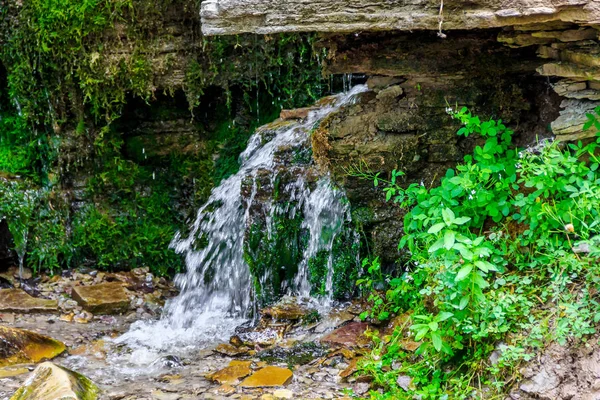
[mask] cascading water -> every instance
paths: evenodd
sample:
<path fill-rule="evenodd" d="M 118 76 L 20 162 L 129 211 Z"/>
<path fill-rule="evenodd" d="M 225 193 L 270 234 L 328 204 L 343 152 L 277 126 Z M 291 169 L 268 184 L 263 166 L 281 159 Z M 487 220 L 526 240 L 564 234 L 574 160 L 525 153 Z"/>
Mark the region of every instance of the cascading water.
<path fill-rule="evenodd" d="M 308 182 L 305 178 L 307 171 L 292 171 L 293 178 L 277 191 L 285 192 L 289 202 L 276 204 L 259 196 L 259 182 L 265 181 L 274 188 L 280 170 L 300 169 L 308 167 L 291 167 L 280 159 L 282 149 L 309 143 L 311 130 L 317 122 L 354 99 L 357 94 L 368 89 L 361 85 L 325 101 L 322 106 L 311 111 L 303 121 L 260 129 L 250 138 L 247 148 L 241 155 L 239 172 L 225 180 L 213 190 L 207 203 L 201 207 L 186 237 L 178 233 L 171 244 L 177 252 L 185 254 L 187 272 L 177 277 L 176 282 L 181 290 L 179 296 L 167 304 L 163 318 L 153 323 L 138 323 L 117 341 L 145 351 L 149 348 L 160 351 L 177 349 L 183 351 L 204 341 L 227 337 L 234 329 L 248 318 L 253 310 L 255 294 L 251 291 L 254 285 L 248 264 L 244 261 L 244 243 L 246 230 L 253 222 L 257 213 L 264 219 L 267 239 L 273 235 L 275 217 L 280 214 L 293 219 L 298 211 L 303 214 L 302 229 L 308 231 L 308 243 L 304 248 L 295 278 L 282 284 L 281 290 L 293 295 L 310 296 L 308 265 L 310 259 L 322 250 L 331 251 L 334 240 L 349 214 L 342 191 L 333 188 L 327 176 Z M 326 286 L 328 299 L 332 292 L 331 256 L 329 256 Z M 266 273 L 255 278 L 264 288 L 272 277 Z M 248 190 L 248 182 L 253 183 Z M 150 358 L 141 354 L 140 358 Z"/>

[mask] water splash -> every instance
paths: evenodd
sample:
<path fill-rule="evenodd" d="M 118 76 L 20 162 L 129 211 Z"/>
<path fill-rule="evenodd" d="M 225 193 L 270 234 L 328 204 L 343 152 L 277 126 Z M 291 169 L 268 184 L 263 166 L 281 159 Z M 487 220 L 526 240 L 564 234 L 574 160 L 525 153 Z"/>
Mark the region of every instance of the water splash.
<path fill-rule="evenodd" d="M 342 203 L 343 193 L 334 189 L 326 177 L 317 182 L 312 192 L 300 173 L 296 174 L 297 179 L 284 187 L 291 200 L 282 211 L 268 201 L 256 199 L 259 176 L 267 175 L 271 182 L 275 181 L 278 168 L 287 168 L 278 157 L 278 151 L 302 143 L 308 143 L 310 131 L 318 121 L 355 99 L 356 95 L 368 89 L 362 84 L 321 104 L 321 108 L 315 108 L 304 120 L 258 130 L 249 140 L 247 148 L 241 155 L 239 172 L 225 180 L 213 190 L 207 203 L 200 208 L 186 236 L 178 232 L 172 243 L 174 250 L 185 255 L 187 272 L 175 278 L 181 291 L 179 296 L 167 304 L 163 318 L 151 324 L 139 323 L 117 341 L 128 344 L 141 352 L 150 347 L 160 351 L 176 348 L 183 351 L 191 345 L 199 345 L 212 339 L 228 337 L 239 324 L 249 317 L 255 307 L 249 268 L 244 259 L 244 234 L 252 219 L 251 210 L 255 207 L 261 209 L 267 221 L 267 230 L 271 229 L 271 222 L 277 212 L 293 216 L 298 212 L 303 212 L 305 218 L 302 226 L 310 232 L 309 243 L 304 252 L 298 274 L 288 292 L 305 296 L 311 294 L 308 279 L 308 260 L 320 250 L 331 250 L 335 236 L 340 231 L 347 214 L 347 206 Z M 253 185 L 249 194 L 243 196 L 242 185 L 250 179 Z M 327 275 L 327 289 L 331 296 L 332 271 Z M 258 277 L 259 283 L 269 277 Z M 328 265 L 331 271 L 331 256 Z"/>

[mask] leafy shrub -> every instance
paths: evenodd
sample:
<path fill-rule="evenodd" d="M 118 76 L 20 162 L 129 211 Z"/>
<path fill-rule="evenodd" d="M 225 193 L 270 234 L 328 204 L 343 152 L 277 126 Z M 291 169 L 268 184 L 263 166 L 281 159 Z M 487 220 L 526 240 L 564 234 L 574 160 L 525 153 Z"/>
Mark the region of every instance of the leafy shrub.
<path fill-rule="evenodd" d="M 395 170 L 388 181 L 374 175 L 375 186 L 383 183 L 387 199 L 397 205 L 412 208 L 405 218 L 405 233 L 399 245 L 406 255 L 405 270 L 397 277 L 387 279 L 387 292 L 372 291 L 372 282 L 379 279 L 380 272 L 375 259 L 369 268 L 370 276 L 362 280 L 363 287 L 372 292 L 373 310 L 362 317 L 385 318 L 395 314 L 410 313 L 410 329 L 396 329 L 388 344 L 378 339 L 370 360 L 362 368 L 374 376 L 377 383 L 388 390 L 384 396 L 374 391 L 373 397 L 406 398 L 416 395 L 423 399 L 451 398 L 456 399 L 486 396 L 506 390 L 520 362 L 529 360 L 549 341 L 565 342 L 568 337 L 585 340 L 586 336 L 596 332 L 596 324 L 600 319 L 600 306 L 591 294 L 595 292 L 600 272 L 597 261 L 600 238 L 600 159 L 596 154 L 600 141 L 564 145 L 558 142 L 544 142 L 530 149 L 518 150 L 511 147 L 512 131 L 500 121 L 482 121 L 464 108 L 458 111 L 448 111 L 464 125 L 457 133 L 465 136 L 478 135 L 484 140 L 463 163 L 448 171 L 438 187 L 428 188 L 418 184 L 402 185 L 403 173 Z M 408 394 L 395 382 L 399 375 L 407 375 L 412 379 Z M 414 354 L 403 350 L 402 342 L 407 339 L 421 343 Z M 600 125 L 596 116 L 589 113 L 586 128 Z M 488 359 L 494 350 L 499 354 L 498 361 L 492 364 Z M 600 107 L 594 111 L 600 115 Z"/>

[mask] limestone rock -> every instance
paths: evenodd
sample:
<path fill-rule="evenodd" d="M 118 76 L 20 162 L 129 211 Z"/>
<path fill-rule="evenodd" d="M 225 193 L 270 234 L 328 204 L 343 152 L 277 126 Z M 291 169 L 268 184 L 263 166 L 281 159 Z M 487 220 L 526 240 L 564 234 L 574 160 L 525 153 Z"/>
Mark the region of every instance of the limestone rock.
<path fill-rule="evenodd" d="M 341 346 L 350 347 L 361 346 L 364 332 L 368 329 L 369 325 L 367 323 L 359 322 L 352 322 L 333 331 L 321 339 L 322 343 L 335 346 Z"/>
<path fill-rule="evenodd" d="M 278 389 L 273 392 L 273 396 L 277 399 L 292 399 L 294 398 L 294 394 L 291 390 L 285 389 Z"/>
<path fill-rule="evenodd" d="M 308 31 L 345 33 L 365 31 L 420 30 L 438 30 L 440 9 L 440 3 L 427 0 L 416 0 L 408 2 L 376 2 L 336 0 L 299 0 L 283 2 L 279 0 L 205 0 L 201 6 L 202 29 L 205 35 L 234 34 L 246 32 L 265 34 L 280 32 L 303 32 Z M 566 2 L 553 0 L 526 0 L 517 2 L 510 0 L 474 0 L 465 5 L 459 2 L 443 9 L 442 30 L 498 28 L 498 27 L 556 21 L 574 21 L 584 23 L 594 23 L 600 20 L 600 11 L 595 0 L 583 0 Z"/>
<path fill-rule="evenodd" d="M 121 283 L 115 282 L 89 286 L 78 286 L 73 288 L 72 293 L 73 299 L 87 311 L 97 314 L 118 314 L 127 311 L 130 302 L 127 293 Z"/>
<path fill-rule="evenodd" d="M 274 387 L 286 385 L 291 382 L 293 375 L 292 371 L 288 369 L 274 366 L 268 366 L 261 369 L 246 379 L 241 383 L 241 387 L 251 388 L 264 387 Z"/>
<path fill-rule="evenodd" d="M 565 141 L 570 141 L 593 137 L 598 133 L 597 129 L 593 126 L 586 131 L 583 131 L 583 127 L 587 120 L 586 113 L 592 113 L 595 107 L 600 106 L 600 101 L 591 101 L 571 99 L 566 99 L 561 104 L 562 109 L 559 117 L 551 125 L 552 130 L 558 140 Z"/>
<path fill-rule="evenodd" d="M 2 289 L 0 292 L 0 312 L 34 313 L 38 312 L 43 313 L 53 313 L 58 311 L 58 302 L 55 300 L 51 300 L 36 298 L 31 296 L 21 289 Z"/>
<path fill-rule="evenodd" d="M 46 359 L 51 359 L 59 355 L 65 351 L 66 347 L 63 343 L 46 336 L 33 332 L 25 330 L 0 326 L 0 366 L 4 366 L 21 363 L 36 363 Z"/>
<path fill-rule="evenodd" d="M 229 366 L 213 373 L 208 375 L 207 378 L 208 379 L 223 385 L 226 384 L 230 385 L 235 384 L 241 379 L 251 374 L 251 370 L 248 364 L 239 364 L 235 365 Z"/>
<path fill-rule="evenodd" d="M 94 400 L 98 398 L 99 390 L 94 383 L 84 376 L 75 372 L 48 362 L 39 365 L 32 373 L 25 383 L 11 398 L 11 400 L 49 400 L 53 399 L 70 400 Z"/>
<path fill-rule="evenodd" d="M 262 314 L 270 317 L 275 320 L 289 320 L 293 321 L 302 319 L 311 312 L 311 310 L 299 304 L 296 299 L 285 297 L 276 304 L 266 309 L 262 310 Z"/>

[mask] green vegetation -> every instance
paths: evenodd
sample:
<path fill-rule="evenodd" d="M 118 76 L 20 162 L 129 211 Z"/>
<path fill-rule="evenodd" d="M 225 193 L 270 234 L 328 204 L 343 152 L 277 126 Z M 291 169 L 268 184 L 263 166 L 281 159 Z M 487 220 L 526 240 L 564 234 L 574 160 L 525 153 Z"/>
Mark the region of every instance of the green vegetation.
<path fill-rule="evenodd" d="M 0 141 L 0 215 L 7 218 L 22 260 L 35 271 L 51 271 L 85 265 L 111 270 L 146 265 L 156 274 L 173 274 L 183 268 L 182 260 L 167 246 L 177 230 L 185 229 L 185 222 L 207 198 L 212 187 L 238 169 L 237 158 L 256 127 L 275 118 L 282 107 L 304 106 L 321 96 L 320 54 L 313 50 L 314 35 L 239 36 L 211 39 L 200 38 L 196 0 L 166 0 L 158 2 L 143 0 L 68 0 L 62 1 L 36 0 L 24 2 L 8 2 L 1 10 L 0 43 Z M 140 123 L 130 108 L 149 109 L 151 117 L 158 120 L 192 120 L 196 150 L 183 152 L 177 147 L 161 149 L 154 158 L 139 157 L 144 151 L 143 144 L 127 134 Z M 202 44 L 202 48 L 191 47 L 163 57 L 161 50 L 167 42 L 179 43 L 166 28 L 163 16 L 174 12 L 183 13 L 182 22 L 189 31 L 179 38 Z M 177 97 L 183 91 L 188 104 L 174 106 L 160 99 Z M 178 74 L 181 67 L 186 78 L 160 81 L 161 77 Z M 23 193 L 33 194 L 27 201 Z"/>
<path fill-rule="evenodd" d="M 504 398 L 504 392 L 517 377 L 520 362 L 531 360 L 549 342 L 565 343 L 569 339 L 585 341 L 600 320 L 600 306 L 593 296 L 599 283 L 600 227 L 600 159 L 597 154 L 600 138 L 588 144 L 541 143 L 534 148 L 520 150 L 511 148 L 512 131 L 499 121 L 482 121 L 464 109 L 449 112 L 464 125 L 457 133 L 464 136 L 479 135 L 483 143 L 456 168 L 449 170 L 438 187 L 428 188 L 417 184 L 401 185 L 403 173 L 395 170 L 388 181 L 374 175 L 374 186 L 383 185 L 387 199 L 397 206 L 412 208 L 405 218 L 405 233 L 399 245 L 407 254 L 403 269 L 392 276 L 383 275 L 377 259 L 364 261 L 368 273 L 359 283 L 369 294 L 374 307 L 362 317 L 384 320 L 396 317 L 399 325 L 390 337 L 374 337 L 374 349 L 361 369 L 374 377 L 375 384 L 385 390 L 372 392 L 372 398 L 410 399 L 415 396 L 424 399 Z M 585 128 L 600 125 L 596 115 L 589 114 Z M 415 352 L 404 350 L 407 341 L 421 343 Z M 400 376 L 409 377 L 411 383 L 403 389 L 397 381 Z"/>

